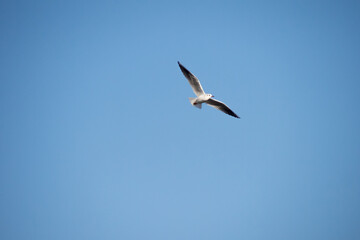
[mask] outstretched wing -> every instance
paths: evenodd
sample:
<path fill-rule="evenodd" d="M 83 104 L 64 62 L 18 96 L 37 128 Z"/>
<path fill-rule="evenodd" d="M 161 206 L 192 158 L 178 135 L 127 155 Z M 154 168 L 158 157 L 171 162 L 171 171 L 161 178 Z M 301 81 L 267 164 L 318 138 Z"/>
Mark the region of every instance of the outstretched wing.
<path fill-rule="evenodd" d="M 221 102 L 212 98 L 211 98 L 205 102 L 207 103 L 207 104 L 227 114 L 234 117 L 239 118 L 241 118 L 235 114 L 228 106 Z"/>
<path fill-rule="evenodd" d="M 185 77 L 186 77 L 190 84 L 192 88 L 194 93 L 198 96 L 199 96 L 205 93 L 204 92 L 200 83 L 200 82 L 196 76 L 195 76 L 189 71 L 179 62 L 178 61 L 179 66 Z"/>

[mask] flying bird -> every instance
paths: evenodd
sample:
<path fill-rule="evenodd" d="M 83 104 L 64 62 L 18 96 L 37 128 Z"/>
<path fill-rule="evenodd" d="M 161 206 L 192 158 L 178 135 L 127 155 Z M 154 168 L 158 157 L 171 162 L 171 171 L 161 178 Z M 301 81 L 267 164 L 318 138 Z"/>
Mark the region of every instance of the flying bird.
<path fill-rule="evenodd" d="M 228 106 L 221 102 L 213 98 L 214 96 L 210 94 L 205 93 L 197 77 L 194 75 L 188 70 L 178 61 L 178 64 L 182 72 L 189 82 L 191 86 L 193 91 L 197 97 L 195 98 L 190 97 L 189 99 L 192 105 L 200 109 L 201 109 L 202 105 L 202 103 L 205 103 L 227 114 L 236 118 L 241 118 L 235 114 Z"/>

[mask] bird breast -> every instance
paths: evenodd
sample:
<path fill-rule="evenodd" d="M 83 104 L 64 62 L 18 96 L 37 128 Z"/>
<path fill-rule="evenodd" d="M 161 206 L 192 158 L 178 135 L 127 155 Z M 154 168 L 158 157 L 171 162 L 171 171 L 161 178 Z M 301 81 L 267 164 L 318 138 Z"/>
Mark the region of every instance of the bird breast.
<path fill-rule="evenodd" d="M 199 96 L 198 95 L 197 102 L 201 103 L 200 102 L 202 103 L 205 102 L 211 98 L 212 97 L 204 94 Z"/>

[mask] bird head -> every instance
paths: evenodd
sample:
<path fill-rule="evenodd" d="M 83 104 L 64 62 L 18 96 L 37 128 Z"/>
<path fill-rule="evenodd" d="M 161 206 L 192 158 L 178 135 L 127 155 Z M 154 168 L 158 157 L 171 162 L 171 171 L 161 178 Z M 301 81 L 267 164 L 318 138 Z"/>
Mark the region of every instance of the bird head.
<path fill-rule="evenodd" d="M 206 94 L 206 98 L 207 100 L 213 97 L 213 95 L 211 94 Z"/>

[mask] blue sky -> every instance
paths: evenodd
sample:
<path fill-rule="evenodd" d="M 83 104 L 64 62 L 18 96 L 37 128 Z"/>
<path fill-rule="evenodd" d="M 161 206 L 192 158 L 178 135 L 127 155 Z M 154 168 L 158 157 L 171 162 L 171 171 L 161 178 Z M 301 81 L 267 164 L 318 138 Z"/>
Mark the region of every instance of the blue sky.
<path fill-rule="evenodd" d="M 355 1 L 1 1 L 0 6 L 0 115 L 0 239 L 284 239 L 360 239 L 360 233 L 360 27 L 360 3 Z M 207 106 L 200 110 L 191 106 L 188 99 L 193 93 L 177 64 L 178 60 L 200 79 L 205 90 L 228 104 L 242 119 L 236 119 Z"/>

